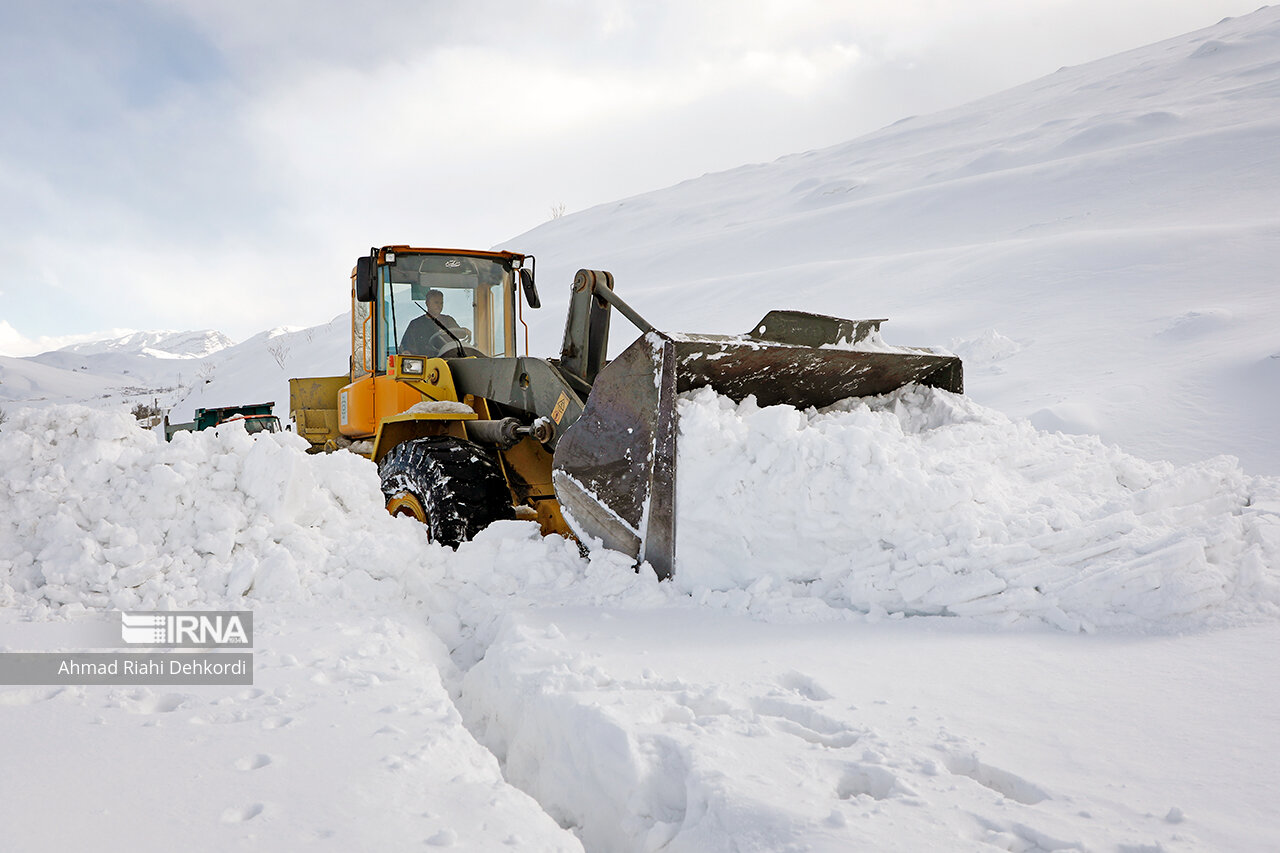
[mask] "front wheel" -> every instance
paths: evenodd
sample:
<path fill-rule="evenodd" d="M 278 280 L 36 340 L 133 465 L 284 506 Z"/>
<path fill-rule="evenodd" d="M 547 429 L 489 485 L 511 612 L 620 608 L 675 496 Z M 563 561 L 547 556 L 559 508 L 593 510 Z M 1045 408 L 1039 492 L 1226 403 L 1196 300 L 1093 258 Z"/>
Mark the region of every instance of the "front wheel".
<path fill-rule="evenodd" d="M 510 493 L 497 462 L 486 448 L 473 442 L 449 436 L 431 436 L 406 441 L 394 447 L 379 463 L 379 473 L 388 511 L 393 515 L 409 515 L 423 523 L 431 540 L 453 547 L 468 540 L 493 521 L 515 518 Z"/>

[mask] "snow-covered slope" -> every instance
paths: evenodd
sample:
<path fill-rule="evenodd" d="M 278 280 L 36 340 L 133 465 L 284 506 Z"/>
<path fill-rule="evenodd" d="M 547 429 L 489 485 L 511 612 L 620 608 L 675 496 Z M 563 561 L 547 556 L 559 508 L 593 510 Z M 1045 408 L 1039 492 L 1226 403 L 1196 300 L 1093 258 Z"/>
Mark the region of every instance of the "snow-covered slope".
<path fill-rule="evenodd" d="M 234 345 L 232 341 L 215 330 L 192 332 L 139 332 L 116 338 L 73 345 L 27 358 L 0 357 L 0 400 L 33 405 L 73 402 L 89 403 L 98 406 L 129 407 L 137 403 L 169 405 L 207 373 L 206 360 Z"/>
<path fill-rule="evenodd" d="M 251 688 L 0 687 L 8 768 L 0 783 L 0 824 L 12 849 L 417 849 L 651 851 L 1043 850 L 1202 851 L 1280 849 L 1274 794 L 1280 785 L 1280 456 L 1274 441 L 1276 207 L 1280 11 L 1269 10 L 1056 76 L 945 114 L 909 120 L 844 146 L 714 176 L 558 220 L 509 244 L 537 252 L 545 308 L 535 328 L 536 352 L 556 349 L 566 287 L 577 266 L 613 268 L 622 292 L 660 327 L 741 332 L 774 306 L 891 318 L 890 343 L 950 344 L 966 358 L 969 397 L 918 389 L 814 412 L 733 404 L 702 391 L 681 400 L 679 576 L 664 584 L 611 551 L 590 554 L 525 522 L 498 523 L 454 552 L 425 541 L 415 522 L 385 516 L 373 465 L 353 455 L 308 456 L 294 434 L 249 436 L 235 426 L 159 440 L 106 398 L 89 408 L 51 404 L 104 386 L 103 378 L 25 358 L 0 361 L 2 390 L 20 375 L 43 405 L 5 404 L 0 440 L 0 649 L 56 649 L 110 609 L 249 608 L 256 614 L 255 683 Z M 288 376 L 343 372 L 348 334 L 342 317 L 310 331 L 275 330 L 195 360 L 154 359 L 197 369 L 173 394 L 175 421 L 196 407 L 283 398 Z"/>
<path fill-rule="evenodd" d="M 336 375 L 347 370 L 349 347 L 348 318 L 344 315 L 325 325 L 304 329 L 278 328 L 264 332 L 236 345 L 217 332 L 170 333 L 166 332 L 139 333 L 127 337 L 74 346 L 26 358 L 0 358 L 0 403 L 29 406 L 78 403 L 106 409 L 129 409 L 137 404 L 158 404 L 174 424 L 192 420 L 195 408 L 273 402 L 277 416 L 288 417 L 289 377 L 305 375 Z"/>
<path fill-rule="evenodd" d="M 276 414 L 284 421 L 289 416 L 289 380 L 292 376 L 337 375 L 349 372 L 350 338 L 349 316 L 342 315 L 325 325 L 303 329 L 280 328 L 261 333 L 206 360 L 203 379 L 191 387 L 170 407 L 170 421 L 177 422 L 190 421 L 196 408 L 274 401 Z"/>
<path fill-rule="evenodd" d="M 1250 470 L 1280 473 L 1280 444 L 1273 439 L 1280 412 L 1280 303 L 1276 295 L 1276 259 L 1280 252 L 1280 8 L 1269 8 L 1192 34 L 1077 67 L 947 112 L 908 119 L 846 144 L 721 173 L 556 220 L 503 244 L 536 253 L 545 303 L 533 333 L 544 350 L 558 345 L 566 285 L 580 266 L 614 271 L 618 289 L 652 324 L 677 331 L 744 332 L 770 308 L 785 307 L 858 317 L 890 317 L 884 333 L 892 344 L 949 346 L 966 359 L 967 392 L 979 401 L 1047 428 L 1097 434 L 1143 456 L 1185 462 L 1224 452 L 1239 456 Z M 618 320 L 613 339 L 626 342 L 625 321 Z"/>

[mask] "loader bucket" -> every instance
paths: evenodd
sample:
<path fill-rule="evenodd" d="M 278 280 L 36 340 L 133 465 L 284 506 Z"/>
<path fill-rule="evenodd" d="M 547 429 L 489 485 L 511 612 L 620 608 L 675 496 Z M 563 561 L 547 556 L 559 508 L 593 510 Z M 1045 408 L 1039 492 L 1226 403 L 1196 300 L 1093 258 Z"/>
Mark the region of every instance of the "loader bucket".
<path fill-rule="evenodd" d="M 962 393 L 962 366 L 957 356 L 926 349 L 887 347 L 878 338 L 879 320 L 853 321 L 799 312 L 774 311 L 745 336 L 665 334 L 652 331 L 638 339 L 599 372 L 580 418 L 561 435 L 553 460 L 553 484 L 563 512 L 578 535 L 651 564 L 660 579 L 672 576 L 676 561 L 676 447 L 678 435 L 676 400 L 680 393 L 707 386 L 739 403 L 752 395 L 761 406 L 785 404 L 799 408 L 824 407 L 846 398 L 885 394 L 913 382 Z"/>

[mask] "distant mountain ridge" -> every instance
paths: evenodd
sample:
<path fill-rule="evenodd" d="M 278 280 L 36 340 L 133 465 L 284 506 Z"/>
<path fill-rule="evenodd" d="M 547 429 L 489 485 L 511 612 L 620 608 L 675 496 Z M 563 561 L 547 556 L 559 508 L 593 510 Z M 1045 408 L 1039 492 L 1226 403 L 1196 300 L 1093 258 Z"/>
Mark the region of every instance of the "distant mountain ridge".
<path fill-rule="evenodd" d="M 70 345 L 55 351 L 61 353 L 72 353 L 80 355 L 126 354 L 146 355 L 158 358 L 202 358 L 235 345 L 235 341 L 217 330 L 181 331 L 162 330 L 158 331 L 140 331 L 121 337 Z"/>

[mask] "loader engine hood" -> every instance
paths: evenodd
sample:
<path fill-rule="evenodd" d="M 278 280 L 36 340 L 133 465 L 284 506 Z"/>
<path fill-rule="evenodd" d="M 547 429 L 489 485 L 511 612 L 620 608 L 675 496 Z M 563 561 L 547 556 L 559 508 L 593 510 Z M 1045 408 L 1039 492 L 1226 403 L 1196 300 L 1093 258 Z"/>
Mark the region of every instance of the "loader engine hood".
<path fill-rule="evenodd" d="M 886 346 L 879 338 L 880 320 L 853 321 L 801 312 L 774 311 L 745 336 L 670 334 L 652 331 L 639 338 L 598 373 L 580 418 L 562 435 L 554 454 L 553 483 L 567 520 L 579 536 L 649 562 L 661 579 L 675 572 L 676 519 L 677 395 L 707 386 L 738 403 L 753 395 L 760 406 L 784 404 L 802 408 L 821 408 L 846 398 L 882 395 L 914 382 L 960 393 L 964 390 L 960 358 L 943 351 Z"/>

